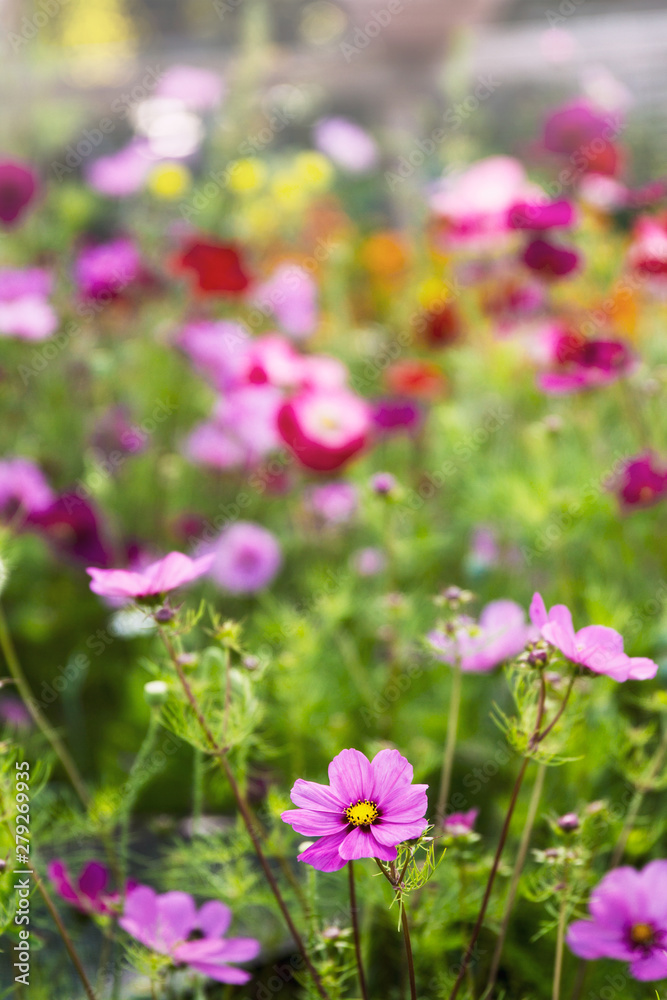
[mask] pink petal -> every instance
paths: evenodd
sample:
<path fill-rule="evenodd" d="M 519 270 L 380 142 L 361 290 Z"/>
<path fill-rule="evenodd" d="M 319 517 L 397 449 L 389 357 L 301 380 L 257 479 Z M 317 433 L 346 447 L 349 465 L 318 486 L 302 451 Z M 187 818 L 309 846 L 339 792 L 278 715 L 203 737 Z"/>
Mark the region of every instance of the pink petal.
<path fill-rule="evenodd" d="M 204 933 L 207 938 L 218 938 L 225 934 L 231 922 L 232 917 L 232 913 L 229 907 L 218 901 L 214 900 L 206 903 L 200 908 L 197 919 L 199 929 Z"/>
<path fill-rule="evenodd" d="M 381 796 L 386 793 L 388 789 L 409 785 L 413 778 L 413 768 L 406 758 L 402 756 L 397 749 L 384 749 L 375 756 L 371 764 L 373 779 L 369 794 L 371 801 L 378 802 Z"/>
<path fill-rule="evenodd" d="M 83 869 L 79 877 L 78 883 L 80 891 L 85 895 L 94 900 L 104 891 L 108 882 L 108 872 L 106 867 L 95 861 L 91 861 Z"/>
<path fill-rule="evenodd" d="M 548 618 L 543 598 L 538 592 L 535 592 L 532 599 L 529 610 L 531 622 L 536 626 L 540 628 L 547 622 Z"/>
<path fill-rule="evenodd" d="M 631 973 L 634 978 L 640 981 L 653 981 L 667 978 L 667 953 L 664 951 L 656 950 L 651 953 L 637 958 L 631 963 L 630 968 Z"/>
<path fill-rule="evenodd" d="M 376 842 L 370 831 L 370 828 L 362 827 L 354 827 L 347 835 L 342 842 L 339 848 L 340 855 L 346 860 L 353 860 L 363 858 L 371 858 L 376 856 L 377 850 Z"/>
<path fill-rule="evenodd" d="M 333 872 L 343 868 L 347 861 L 340 855 L 339 847 L 347 835 L 346 829 L 337 834 L 322 837 L 318 842 L 308 847 L 305 851 L 298 855 L 298 860 L 311 865 L 318 870 L 325 872 Z"/>
<path fill-rule="evenodd" d="M 139 886 L 130 893 L 126 898 L 123 915 L 119 919 L 119 925 L 129 934 L 148 947 L 164 953 L 164 949 L 157 940 L 158 902 L 158 897 L 154 890 L 146 886 Z"/>
<path fill-rule="evenodd" d="M 365 799 L 369 797 L 373 784 L 373 774 L 370 763 L 363 753 L 354 749 L 345 749 L 335 756 L 328 768 L 330 784 L 332 789 L 336 795 L 349 804 L 359 799 Z"/>
<path fill-rule="evenodd" d="M 395 821 L 405 820 L 411 822 L 424 817 L 428 806 L 426 791 L 429 785 L 412 785 L 407 787 L 403 787 L 387 792 L 378 802 L 384 819 Z"/>
<path fill-rule="evenodd" d="M 590 960 L 606 957 L 623 959 L 627 957 L 624 951 L 623 939 L 620 930 L 606 927 L 591 921 L 584 920 L 574 922 L 567 931 L 566 943 L 572 952 L 582 958 Z"/>
<path fill-rule="evenodd" d="M 178 891 L 172 891 L 159 896 L 157 901 L 158 915 L 157 937 L 170 951 L 177 943 L 186 941 L 191 932 L 197 927 L 197 916 L 194 901 L 189 894 Z M 132 894 L 131 899 L 136 894 Z"/>
<path fill-rule="evenodd" d="M 295 831 L 309 837 L 327 835 L 336 833 L 348 825 L 341 810 L 335 813 L 304 809 L 287 810 L 280 815 L 283 821 L 292 825 Z"/>
<path fill-rule="evenodd" d="M 629 671 L 628 675 L 629 679 L 636 680 L 653 679 L 656 675 L 658 670 L 658 666 L 655 662 L 648 658 L 640 657 L 629 657 Z"/>
<path fill-rule="evenodd" d="M 330 811 L 334 811 L 347 808 L 349 801 L 338 796 L 327 786 L 314 782 L 301 779 L 297 779 L 290 794 L 293 803 L 298 806 L 309 809 L 324 809 Z"/>
<path fill-rule="evenodd" d="M 427 819 L 422 819 L 412 822 L 381 822 L 373 824 L 372 829 L 372 833 L 375 840 L 379 843 L 385 846 L 394 846 L 405 841 L 420 837 L 428 825 Z"/>
<path fill-rule="evenodd" d="M 63 899 L 78 906 L 80 902 L 77 893 L 73 887 L 69 873 L 64 863 L 58 859 L 48 864 L 47 873 L 56 890 Z"/>

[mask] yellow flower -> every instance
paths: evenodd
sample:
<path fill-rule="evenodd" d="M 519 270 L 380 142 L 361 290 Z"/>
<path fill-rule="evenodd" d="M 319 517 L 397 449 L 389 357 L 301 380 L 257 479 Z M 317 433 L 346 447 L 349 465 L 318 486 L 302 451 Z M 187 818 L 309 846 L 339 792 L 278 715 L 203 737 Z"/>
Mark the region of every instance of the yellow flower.
<path fill-rule="evenodd" d="M 303 151 L 296 156 L 294 162 L 294 172 L 297 179 L 308 188 L 315 191 L 326 190 L 330 185 L 334 176 L 334 168 L 330 160 L 320 152 L 312 151 Z"/>
<path fill-rule="evenodd" d="M 227 185 L 229 189 L 237 193 L 248 193 L 256 191 L 263 186 L 266 180 L 267 172 L 265 164 L 258 159 L 250 157 L 231 161 L 228 166 L 228 178 Z"/>
<path fill-rule="evenodd" d="M 449 296 L 444 280 L 433 276 L 425 280 L 418 286 L 417 293 L 418 300 L 421 306 L 425 309 L 429 309 L 442 307 L 443 303 Z"/>
<path fill-rule="evenodd" d="M 298 209 L 304 206 L 307 197 L 304 188 L 304 184 L 303 179 L 299 178 L 294 172 L 287 171 L 283 171 L 275 175 L 271 185 L 273 195 L 280 206 L 287 209 Z"/>
<path fill-rule="evenodd" d="M 149 175 L 147 183 L 148 189 L 155 197 L 165 200 L 174 200 L 179 198 L 189 189 L 191 182 L 191 176 L 189 170 L 179 162 L 164 162 L 155 166 Z"/>

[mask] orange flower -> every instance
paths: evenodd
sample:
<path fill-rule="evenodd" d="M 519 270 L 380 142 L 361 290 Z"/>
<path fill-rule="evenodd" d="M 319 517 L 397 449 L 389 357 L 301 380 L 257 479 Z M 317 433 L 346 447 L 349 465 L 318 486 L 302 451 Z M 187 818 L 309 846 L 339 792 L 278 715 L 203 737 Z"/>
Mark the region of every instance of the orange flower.
<path fill-rule="evenodd" d="M 394 363 L 388 368 L 385 374 L 385 381 L 388 389 L 396 394 L 423 399 L 433 400 L 443 395 L 446 388 L 446 379 L 438 367 L 434 363 L 413 359 L 408 359 Z"/>
<path fill-rule="evenodd" d="M 361 249 L 362 262 L 369 271 L 378 278 L 385 279 L 393 278 L 401 274 L 406 268 L 408 261 L 408 249 L 403 239 L 396 233 L 389 231 L 374 234 L 367 239 Z"/>

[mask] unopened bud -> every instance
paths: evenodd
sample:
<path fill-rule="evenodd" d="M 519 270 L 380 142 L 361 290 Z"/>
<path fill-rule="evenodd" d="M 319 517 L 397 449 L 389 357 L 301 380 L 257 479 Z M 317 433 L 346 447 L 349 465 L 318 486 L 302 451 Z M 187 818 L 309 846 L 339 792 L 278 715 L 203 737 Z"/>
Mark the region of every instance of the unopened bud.
<path fill-rule="evenodd" d="M 144 697 L 149 706 L 154 707 L 160 707 L 165 704 L 168 698 L 169 691 L 168 684 L 160 680 L 148 681 L 144 686 Z"/>

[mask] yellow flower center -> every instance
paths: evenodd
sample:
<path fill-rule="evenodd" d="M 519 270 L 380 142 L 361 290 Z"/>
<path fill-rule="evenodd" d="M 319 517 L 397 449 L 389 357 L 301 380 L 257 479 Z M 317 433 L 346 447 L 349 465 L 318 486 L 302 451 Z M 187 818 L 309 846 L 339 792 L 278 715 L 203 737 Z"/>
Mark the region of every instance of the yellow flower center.
<path fill-rule="evenodd" d="M 369 826 L 377 819 L 379 814 L 376 804 L 368 800 L 360 800 L 345 810 L 345 816 L 348 822 L 355 826 Z"/>
<path fill-rule="evenodd" d="M 639 923 L 632 926 L 630 933 L 630 936 L 633 944 L 644 946 L 649 945 L 654 941 L 654 931 L 650 924 L 643 923 Z"/>

